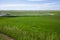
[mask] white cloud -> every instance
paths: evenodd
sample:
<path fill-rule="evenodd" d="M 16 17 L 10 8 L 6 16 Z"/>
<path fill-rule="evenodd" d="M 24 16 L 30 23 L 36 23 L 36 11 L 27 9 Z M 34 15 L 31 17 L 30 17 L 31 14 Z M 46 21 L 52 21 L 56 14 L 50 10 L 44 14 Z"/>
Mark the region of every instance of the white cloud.
<path fill-rule="evenodd" d="M 1 4 L 0 8 L 1 7 L 8 7 L 19 6 L 39 6 L 39 4 Z"/>
<path fill-rule="evenodd" d="M 60 8 L 60 5 L 56 5 L 56 3 L 46 3 L 44 4 L 1 4 L 0 6 L 0 10 L 54 10 L 52 9 L 56 10 Z"/>
<path fill-rule="evenodd" d="M 30 1 L 47 1 L 45 0 L 27 0 Z"/>

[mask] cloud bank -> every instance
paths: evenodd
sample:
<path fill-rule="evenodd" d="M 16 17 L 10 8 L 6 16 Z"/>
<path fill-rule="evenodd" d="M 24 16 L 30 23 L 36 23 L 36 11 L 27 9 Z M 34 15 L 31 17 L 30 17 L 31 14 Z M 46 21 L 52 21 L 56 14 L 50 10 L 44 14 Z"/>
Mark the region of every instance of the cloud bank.
<path fill-rule="evenodd" d="M 0 4 L 0 10 L 59 10 L 60 9 L 60 5 L 58 5 L 55 3 L 46 3 L 42 4 Z"/>

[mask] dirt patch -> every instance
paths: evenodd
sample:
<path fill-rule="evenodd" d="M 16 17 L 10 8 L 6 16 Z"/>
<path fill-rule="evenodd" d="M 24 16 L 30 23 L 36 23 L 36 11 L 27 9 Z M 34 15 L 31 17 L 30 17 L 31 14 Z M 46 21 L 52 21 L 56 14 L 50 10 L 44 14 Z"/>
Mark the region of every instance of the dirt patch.
<path fill-rule="evenodd" d="M 0 37 L 3 39 L 8 40 L 15 40 L 13 38 L 9 37 L 9 36 L 2 33 L 0 33 Z"/>

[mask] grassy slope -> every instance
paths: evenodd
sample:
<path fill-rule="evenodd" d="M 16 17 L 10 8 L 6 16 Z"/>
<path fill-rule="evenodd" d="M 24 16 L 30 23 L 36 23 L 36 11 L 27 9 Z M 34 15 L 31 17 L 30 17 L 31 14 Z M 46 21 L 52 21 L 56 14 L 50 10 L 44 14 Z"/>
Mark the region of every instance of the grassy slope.
<path fill-rule="evenodd" d="M 0 19 L 0 32 L 1 32 L 5 33 L 9 35 L 17 40 L 26 40 L 24 39 L 29 40 L 33 40 L 37 39 L 36 40 L 41 38 L 38 36 L 43 35 L 41 36 L 45 35 L 43 33 L 49 34 L 47 32 L 55 33 L 55 32 L 60 34 L 59 31 L 60 33 L 59 29 L 60 31 L 60 19 L 59 18 L 57 19 L 53 16 L 49 17 L 51 16 L 46 17 L 48 16 L 44 16 L 40 17 L 21 17 L 11 18 L 7 18 L 3 19 L 5 18 Z"/>
<path fill-rule="evenodd" d="M 59 32 L 60 28 L 60 16 L 39 16 L 41 17 L 37 16 L 39 17 L 35 16 L 37 17 L 14 17 L 16 18 L 12 17 L 13 18 L 7 17 L 0 17 L 0 32 L 2 32 L 16 39 L 17 40 L 54 40 L 52 39 L 56 40 L 60 40 L 60 30 Z"/>

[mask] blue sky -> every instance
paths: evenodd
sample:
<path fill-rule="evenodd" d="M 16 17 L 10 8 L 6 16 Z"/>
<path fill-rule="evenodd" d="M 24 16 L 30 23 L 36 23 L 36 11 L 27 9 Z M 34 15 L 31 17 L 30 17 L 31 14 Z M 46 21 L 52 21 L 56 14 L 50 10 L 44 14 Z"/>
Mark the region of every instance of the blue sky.
<path fill-rule="evenodd" d="M 0 0 L 0 10 L 60 10 L 60 0 Z"/>

